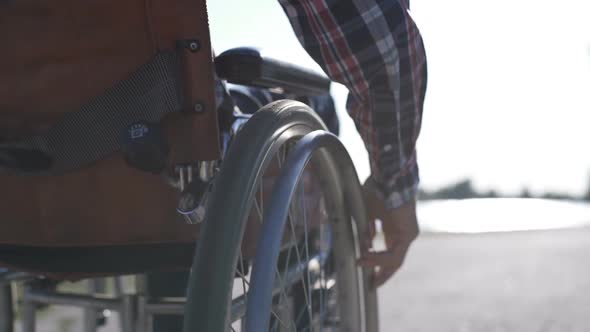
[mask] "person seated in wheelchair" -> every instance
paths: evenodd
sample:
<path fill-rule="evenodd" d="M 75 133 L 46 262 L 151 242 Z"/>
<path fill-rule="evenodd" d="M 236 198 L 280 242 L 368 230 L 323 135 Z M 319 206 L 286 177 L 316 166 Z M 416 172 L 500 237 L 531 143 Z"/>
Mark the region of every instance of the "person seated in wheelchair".
<path fill-rule="evenodd" d="M 246 87 L 230 84 L 226 101 L 231 107 L 218 110 L 215 90 L 220 84 L 214 78 L 205 1 L 184 1 L 173 7 L 164 1 L 155 1 L 146 7 L 143 0 L 113 1 L 89 3 L 51 4 L 8 2 L 0 12 L 0 36 L 10 44 L 13 52 L 4 52 L 0 60 L 0 180 L 3 184 L 0 216 L 9 222 L 0 223 L 0 265 L 60 279 L 187 269 L 195 252 L 195 241 L 203 229 L 208 231 L 198 244 L 207 247 L 209 239 L 231 229 L 251 212 L 237 211 L 239 218 L 220 218 L 202 228 L 204 208 L 217 203 L 215 187 L 225 182 L 215 175 L 226 160 L 251 160 L 226 155 L 223 133 L 233 121 L 234 104 L 242 113 L 253 114 L 263 106 L 277 121 L 255 120 L 270 127 L 283 120 L 270 102 L 292 96 L 315 109 L 324 123 L 304 114 L 302 104 L 286 104 L 297 119 L 308 124 L 307 132 L 324 127 L 337 134 L 339 129 L 332 98 L 326 92 L 325 80 L 276 61 L 263 62 L 273 70 L 287 69 L 286 94 L 268 90 L 261 76 Z M 356 263 L 371 270 L 371 288 L 380 286 L 399 269 L 409 247 L 418 234 L 415 203 L 419 178 L 416 152 L 426 88 L 426 61 L 422 38 L 410 15 L 408 1 L 396 0 L 303 1 L 284 0 L 280 1 L 303 47 L 332 80 L 343 84 L 351 91 L 346 106 L 368 150 L 372 174 L 362 187 L 371 231 L 363 233 L 363 243 L 371 241 L 376 219 L 382 220 L 386 250 L 376 253 L 365 246 Z M 223 257 L 225 276 L 217 276 L 222 286 L 234 275 L 236 254 Z M 195 264 L 205 265 L 203 255 L 223 254 L 222 246 L 211 252 L 196 251 Z M 238 247 L 249 241 L 241 236 L 223 245 Z M 211 316 L 224 323 L 225 309 Z M 199 281 L 216 283 L 205 274 Z M 210 231 L 227 221 L 226 229 Z M 188 294 L 201 284 L 191 283 Z M 218 206 L 216 213 L 231 213 Z M 170 220 L 183 220 L 193 224 L 174 223 Z M 270 143 L 267 153 L 277 153 Z M 223 187 L 242 192 L 245 188 Z M 252 163 L 254 168 L 268 165 Z M 200 302 L 205 310 L 210 303 Z M 238 262 L 253 258 L 249 255 Z"/>
<path fill-rule="evenodd" d="M 332 80 L 344 84 L 350 91 L 346 108 L 353 119 L 369 153 L 372 174 L 363 185 L 370 221 L 381 220 L 387 249 L 382 252 L 366 252 L 358 264 L 375 269 L 374 286 L 379 286 L 389 279 L 401 265 L 409 247 L 419 232 L 416 214 L 416 198 L 419 179 L 416 151 L 416 143 L 419 134 L 426 90 L 427 69 L 425 52 L 422 38 L 409 12 L 409 1 L 396 0 L 344 1 L 337 4 L 322 0 L 318 1 L 280 1 L 283 8 L 304 48 Z M 250 88 L 236 87 L 229 92 L 240 107 L 246 110 L 255 110 L 263 103 L 281 97 Z M 332 132 L 339 133 L 333 103 L 329 96 L 319 96 L 309 100 Z M 363 19 L 371 13 L 371 19 Z"/>

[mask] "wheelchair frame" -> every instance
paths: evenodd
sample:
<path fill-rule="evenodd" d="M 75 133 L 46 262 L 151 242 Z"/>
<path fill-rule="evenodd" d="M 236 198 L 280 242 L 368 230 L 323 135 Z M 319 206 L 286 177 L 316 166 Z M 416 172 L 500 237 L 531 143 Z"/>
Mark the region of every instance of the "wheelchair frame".
<path fill-rule="evenodd" d="M 142 275 L 136 277 L 137 293 L 127 294 L 118 287 L 115 296 L 107 297 L 98 295 L 97 279 L 89 279 L 87 295 L 60 292 L 44 287 L 44 280 L 28 273 L 4 271 L 0 275 L 0 294 L 4 297 L 4 306 L 0 306 L 0 322 L 12 320 L 14 315 L 13 308 L 6 306 L 7 301 L 13 301 L 9 286 L 17 282 L 23 284 L 22 305 L 23 332 L 34 332 L 36 323 L 36 309 L 41 305 L 57 305 L 72 306 L 84 308 L 84 332 L 96 332 L 97 311 L 106 310 L 118 312 L 121 318 L 121 331 L 126 332 L 150 332 L 154 315 L 183 315 L 185 311 L 202 310 L 203 305 L 195 305 L 189 288 L 188 304 L 178 299 L 152 298 L 147 292 Z M 216 67 L 220 77 L 230 82 L 267 88 L 279 88 L 293 95 L 304 95 L 325 92 L 329 89 L 330 82 L 327 78 L 289 64 L 265 57 L 254 49 L 240 48 L 225 52 L 216 58 Z M 320 135 L 318 139 L 309 138 L 300 149 L 308 152 L 299 158 L 308 159 L 313 151 L 322 150 L 324 162 L 328 163 L 328 167 L 335 176 L 336 185 L 343 192 L 348 204 L 347 210 L 364 228 L 366 224 L 360 188 L 353 166 L 344 148 L 337 140 Z M 366 279 L 363 284 L 367 294 L 363 295 L 363 305 L 366 309 L 364 331 L 377 331 L 376 293 L 369 290 Z M 246 297 L 232 301 L 229 317 L 230 322 L 246 313 Z M 248 117 L 243 117 L 236 120 L 230 131 L 225 133 L 227 144 L 239 135 L 241 127 L 247 124 Z M 211 254 L 198 251 L 192 268 L 199 272 L 199 257 Z M 0 325 L 0 332 L 13 332 L 12 324 Z M 185 315 L 185 329 L 189 330 L 194 324 L 189 316 L 187 324 Z M 206 170 L 211 169 L 210 164 L 203 163 L 200 168 Z M 115 283 L 121 283 L 121 277 L 114 277 Z M 191 280 L 188 285 L 194 285 L 199 280 Z M 339 171 L 336 161 L 340 167 L 344 167 L 344 172 Z M 193 273 L 193 277 L 199 279 L 197 273 Z M 357 233 L 367 232 L 360 228 Z M 366 278 L 366 271 L 361 274 Z M 204 174 L 205 179 L 209 176 Z"/>

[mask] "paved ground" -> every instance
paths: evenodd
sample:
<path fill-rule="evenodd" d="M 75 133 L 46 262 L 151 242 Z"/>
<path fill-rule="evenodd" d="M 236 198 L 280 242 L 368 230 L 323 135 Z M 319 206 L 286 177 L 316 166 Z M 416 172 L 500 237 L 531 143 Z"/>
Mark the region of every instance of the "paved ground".
<path fill-rule="evenodd" d="M 424 235 L 414 245 L 403 269 L 397 276 L 380 290 L 380 311 L 382 331 L 404 331 L 453 332 L 457 331 L 572 332 L 590 331 L 590 228 L 553 231 L 471 235 Z"/>
<path fill-rule="evenodd" d="M 590 332 L 590 228 L 553 231 L 470 235 L 425 234 L 413 246 L 403 270 L 380 290 L 381 330 L 387 332 L 542 332 Z M 52 332 L 81 331 L 76 319 L 78 310 L 60 310 L 51 320 L 43 319 L 39 322 L 41 332 Z M 115 332 L 116 328 L 101 330 Z"/>

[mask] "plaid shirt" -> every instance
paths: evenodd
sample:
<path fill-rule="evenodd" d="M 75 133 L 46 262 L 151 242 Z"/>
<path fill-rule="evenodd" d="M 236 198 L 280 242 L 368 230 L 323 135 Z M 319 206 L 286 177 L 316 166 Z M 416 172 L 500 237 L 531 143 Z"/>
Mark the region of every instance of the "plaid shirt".
<path fill-rule="evenodd" d="M 347 108 L 367 148 L 370 158 L 372 177 L 389 208 L 396 208 L 416 197 L 419 175 L 416 157 L 416 141 L 419 134 L 426 87 L 426 58 L 421 36 L 409 13 L 409 3 L 403 0 L 279 0 L 285 11 L 301 44 L 332 80 L 344 84 L 350 91 Z"/>

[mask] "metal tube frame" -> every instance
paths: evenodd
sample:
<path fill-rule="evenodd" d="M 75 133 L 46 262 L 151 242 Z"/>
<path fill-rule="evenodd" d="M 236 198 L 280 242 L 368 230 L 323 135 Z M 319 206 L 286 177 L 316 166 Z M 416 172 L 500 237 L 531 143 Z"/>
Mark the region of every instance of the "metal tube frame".
<path fill-rule="evenodd" d="M 22 303 L 22 312 L 23 332 L 36 332 L 36 311 L 39 305 L 71 306 L 85 309 L 86 313 L 90 311 L 109 310 L 119 313 L 121 318 L 121 332 L 151 332 L 152 322 L 155 315 L 183 315 L 185 303 L 184 299 L 172 298 L 158 298 L 150 299 L 140 291 L 135 294 L 120 294 L 116 297 L 108 297 L 92 295 L 85 295 L 36 289 L 33 282 L 25 282 Z M 245 299 L 234 304 L 237 312 L 245 312 Z M 85 331 L 92 330 L 91 321 L 86 314 L 83 320 Z M 95 286 L 90 286 L 88 290 L 94 293 Z M 11 285 L 5 282 L 1 287 L 8 287 Z M 12 330 L 0 330 L 0 332 L 12 332 Z M 95 280 L 89 279 L 90 284 Z M 0 315 L 0 319 L 6 318 Z"/>
<path fill-rule="evenodd" d="M 14 324 L 13 326 L 14 318 L 13 303 L 12 289 L 10 284 L 0 285 L 0 332 L 14 332 Z"/>
<path fill-rule="evenodd" d="M 83 321 L 84 326 L 83 327 L 83 332 L 97 332 L 97 321 L 99 317 L 99 313 L 97 309 L 93 308 L 85 308 L 83 315 L 84 316 Z M 87 290 L 89 294 L 94 294 L 100 291 L 104 291 L 104 279 L 91 279 L 87 281 Z"/>
<path fill-rule="evenodd" d="M 111 310 L 119 313 L 121 318 L 121 331 L 126 332 L 152 332 L 152 328 L 154 315 L 184 315 L 186 300 L 178 298 L 150 298 L 146 296 L 140 285 L 136 294 L 124 294 L 119 290 L 116 297 L 96 296 L 97 288 L 94 280 L 90 278 L 88 291 L 91 295 L 86 295 L 36 289 L 34 282 L 24 282 L 24 289 L 22 301 L 22 312 L 23 332 L 36 332 L 36 311 L 39 305 L 71 306 L 85 309 L 84 322 L 84 331 L 96 331 L 96 326 L 91 325 L 95 322 L 96 316 L 88 313 L 103 310 Z M 246 310 L 246 297 L 242 295 L 232 301 L 231 312 L 231 321 L 234 322 L 244 317 Z M 294 265 L 286 274 L 285 283 L 292 283 L 298 279 L 305 269 L 304 265 Z M 277 281 L 274 288 L 274 294 L 286 286 Z M 4 282 L 3 287 L 11 287 L 8 283 Z M 13 332 L 9 328 L 0 332 Z M 320 257 L 313 257 L 313 259 L 320 259 Z"/>
<path fill-rule="evenodd" d="M 93 295 L 85 295 L 43 290 L 35 289 L 33 282 L 25 282 L 22 303 L 22 312 L 23 332 L 36 332 L 36 311 L 38 306 L 42 304 L 47 305 L 70 306 L 84 308 L 86 314 L 83 321 L 85 331 L 96 330 L 96 326 L 92 326 L 91 318 L 97 319 L 95 315 L 87 315 L 89 311 L 108 310 L 115 311 L 120 313 L 123 332 L 141 332 L 136 327 L 135 323 L 137 310 L 136 305 L 136 295 L 123 295 L 116 298 L 101 297 Z"/>

